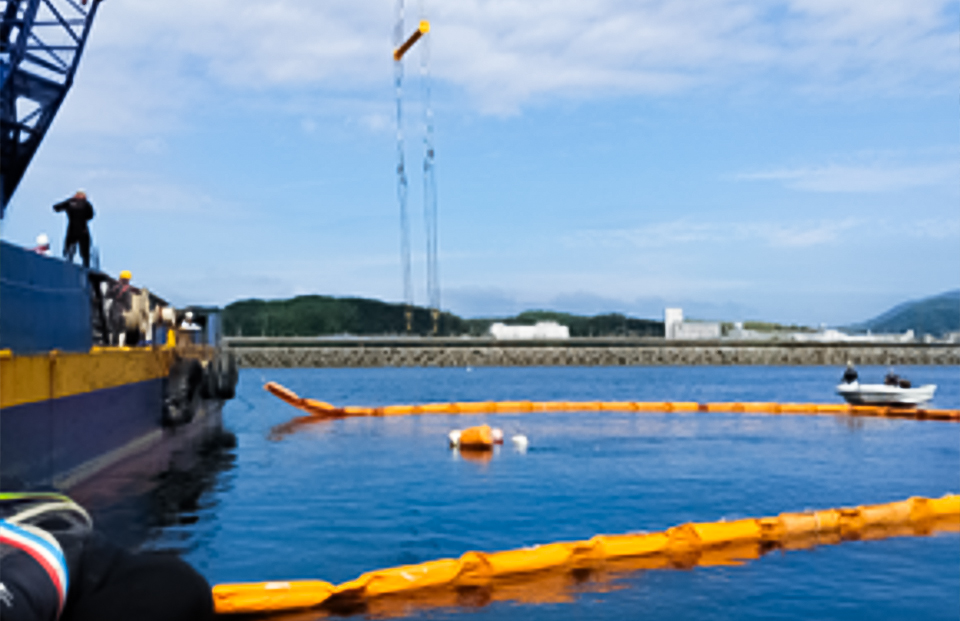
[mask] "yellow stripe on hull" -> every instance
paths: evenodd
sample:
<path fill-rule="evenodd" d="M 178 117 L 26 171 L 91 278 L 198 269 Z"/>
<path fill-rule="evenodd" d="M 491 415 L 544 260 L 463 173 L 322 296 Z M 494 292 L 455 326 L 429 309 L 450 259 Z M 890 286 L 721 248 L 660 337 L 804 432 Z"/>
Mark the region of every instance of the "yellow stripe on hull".
<path fill-rule="evenodd" d="M 53 351 L 46 354 L 25 356 L 13 355 L 8 351 L 0 352 L 0 408 L 5 408 L 83 394 L 99 390 L 166 377 L 174 358 L 174 352 L 169 349 L 139 348 L 95 348 L 86 353 L 65 353 Z"/>

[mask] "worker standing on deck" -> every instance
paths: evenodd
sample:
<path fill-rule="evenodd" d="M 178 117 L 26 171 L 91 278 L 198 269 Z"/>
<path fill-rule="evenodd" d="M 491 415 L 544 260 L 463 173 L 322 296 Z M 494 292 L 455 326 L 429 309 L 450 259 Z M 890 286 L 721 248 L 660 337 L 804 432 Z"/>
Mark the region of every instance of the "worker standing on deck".
<path fill-rule="evenodd" d="M 68 220 L 67 230 L 64 244 L 63 255 L 71 263 L 78 246 L 84 267 L 88 268 L 90 263 L 90 257 L 91 237 L 87 223 L 94 218 L 94 211 L 83 190 L 78 190 L 72 197 L 53 206 L 54 212 L 66 212 Z"/>
<path fill-rule="evenodd" d="M 120 272 L 118 281 L 112 284 L 107 291 L 107 297 L 111 302 L 108 316 L 111 336 L 111 345 L 125 346 L 126 324 L 124 313 L 132 310 L 132 296 L 136 291 L 130 283 L 132 275 L 127 269 Z"/>
<path fill-rule="evenodd" d="M 45 233 L 41 233 L 36 238 L 36 246 L 31 250 L 34 252 L 43 256 L 50 256 L 51 253 L 50 248 L 50 242 L 48 237 Z"/>

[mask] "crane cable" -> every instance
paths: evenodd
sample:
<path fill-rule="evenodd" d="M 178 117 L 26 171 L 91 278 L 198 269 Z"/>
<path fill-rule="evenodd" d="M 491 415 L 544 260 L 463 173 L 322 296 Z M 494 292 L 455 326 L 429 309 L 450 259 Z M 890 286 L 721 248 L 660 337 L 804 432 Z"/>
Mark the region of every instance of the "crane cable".
<path fill-rule="evenodd" d="M 434 161 L 435 154 L 433 140 L 434 125 L 431 98 L 430 61 L 430 39 L 426 38 L 420 48 L 420 74 L 424 114 L 424 132 L 423 145 L 424 149 L 423 170 L 423 202 L 427 249 L 427 281 L 428 301 L 431 312 L 433 334 L 437 335 L 439 326 L 440 292 L 438 265 L 438 213 Z M 428 24 L 424 0 L 419 1 L 421 33 L 424 29 L 422 24 Z"/>
<path fill-rule="evenodd" d="M 394 76 L 396 100 L 397 140 L 397 195 L 400 208 L 401 250 L 406 325 L 407 333 L 412 331 L 413 292 L 411 270 L 410 229 L 407 204 L 408 186 L 405 164 L 402 106 L 404 73 L 402 59 L 405 53 L 428 32 L 430 27 L 426 17 L 424 0 L 419 1 L 420 19 L 418 29 L 408 38 L 404 39 L 404 27 L 405 11 L 404 0 L 397 0 L 395 12 L 394 45 Z M 431 313 L 433 334 L 438 334 L 440 313 L 440 293 L 438 263 L 438 214 L 435 172 L 435 151 L 433 141 L 434 126 L 431 99 L 430 68 L 430 48 L 428 39 L 421 44 L 420 65 L 420 77 L 424 119 L 423 204 L 426 239 L 427 286 L 428 302 Z"/>
<path fill-rule="evenodd" d="M 405 307 L 406 330 L 409 334 L 412 329 L 413 292 L 411 270 L 410 232 L 407 203 L 408 184 L 405 167 L 402 103 L 404 69 L 402 61 L 402 51 L 400 57 L 395 51 L 394 58 L 394 78 L 396 102 L 397 142 L 397 195 L 400 211 L 401 261 L 403 285 L 403 295 Z M 395 9 L 394 48 L 399 53 L 404 43 L 404 0 L 397 0 Z"/>

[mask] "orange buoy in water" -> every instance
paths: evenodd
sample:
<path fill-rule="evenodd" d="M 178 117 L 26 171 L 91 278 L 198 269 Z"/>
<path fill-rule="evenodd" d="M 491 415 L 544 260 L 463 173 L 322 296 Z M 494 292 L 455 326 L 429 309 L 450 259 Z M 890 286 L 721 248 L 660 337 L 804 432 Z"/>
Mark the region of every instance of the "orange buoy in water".
<path fill-rule="evenodd" d="M 493 448 L 494 441 L 493 432 L 489 425 L 483 425 L 464 429 L 461 433 L 459 439 L 459 446 L 463 448 L 477 450 L 489 450 Z"/>

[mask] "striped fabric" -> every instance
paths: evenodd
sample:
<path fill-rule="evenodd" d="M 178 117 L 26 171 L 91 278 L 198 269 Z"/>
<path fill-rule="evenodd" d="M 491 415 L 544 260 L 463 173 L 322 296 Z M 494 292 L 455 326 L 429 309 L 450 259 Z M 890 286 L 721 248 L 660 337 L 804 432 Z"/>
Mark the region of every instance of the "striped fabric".
<path fill-rule="evenodd" d="M 68 574 L 66 562 L 62 549 L 53 536 L 38 528 L 27 525 L 16 525 L 0 518 L 0 544 L 7 545 L 20 550 L 32 557 L 46 572 L 57 591 L 59 597 L 58 606 L 58 614 L 63 610 L 68 589 Z"/>

